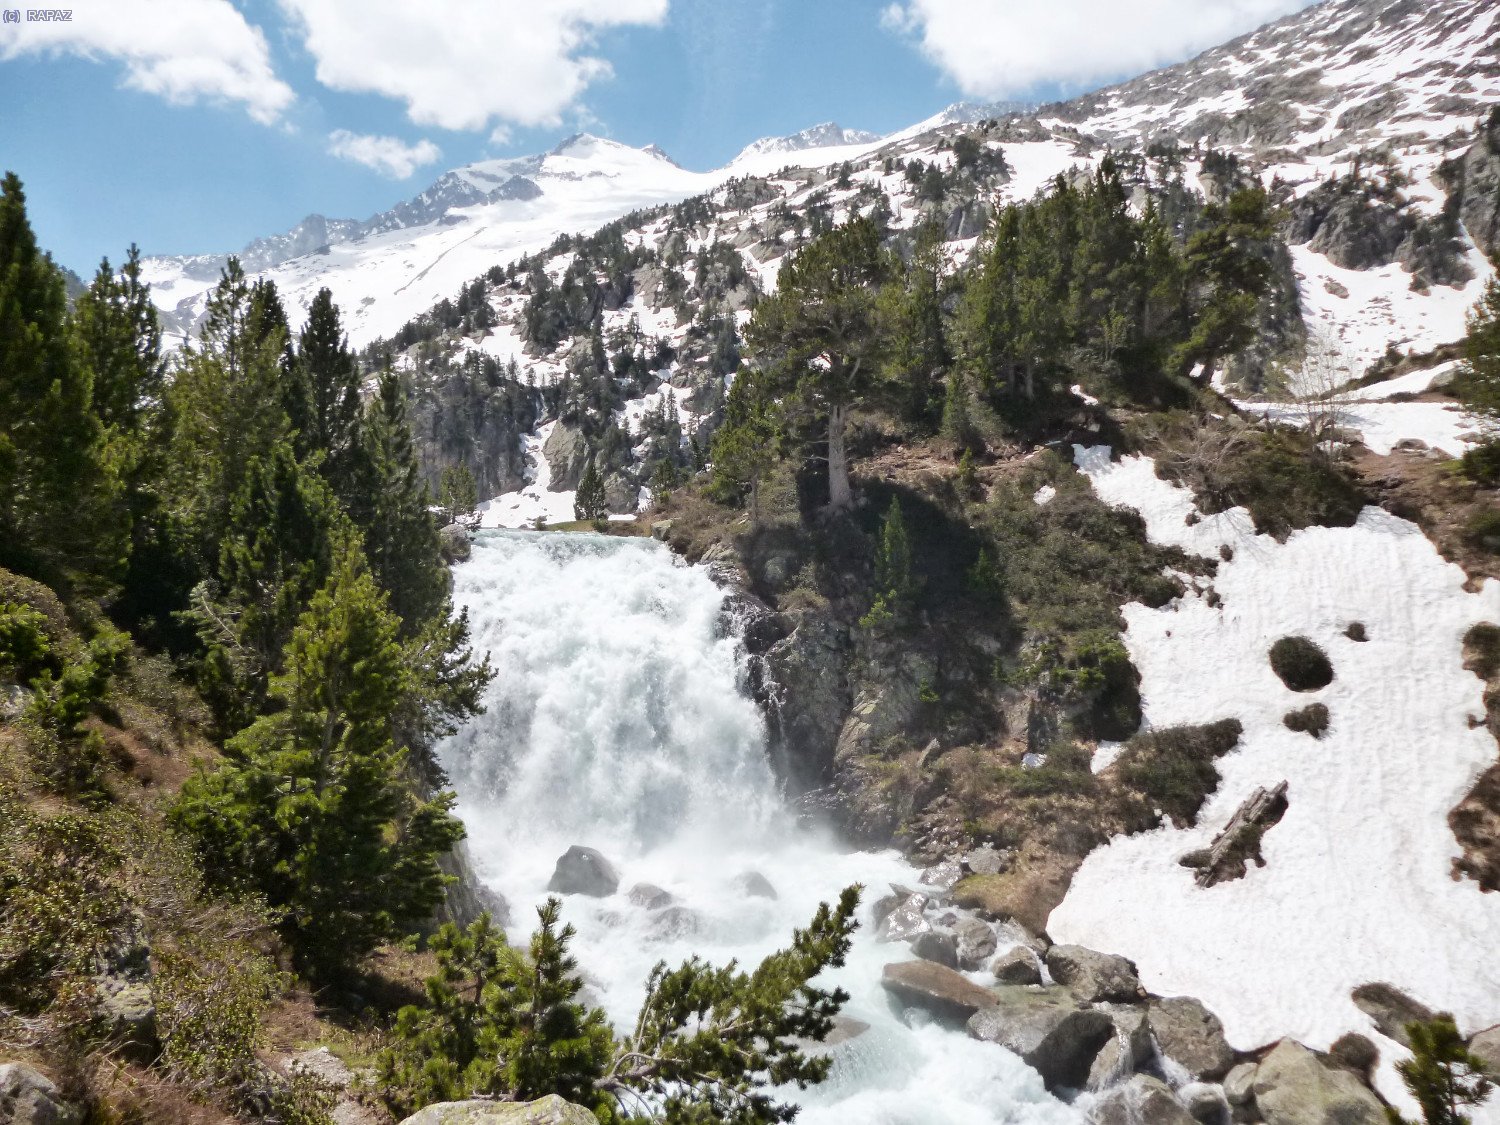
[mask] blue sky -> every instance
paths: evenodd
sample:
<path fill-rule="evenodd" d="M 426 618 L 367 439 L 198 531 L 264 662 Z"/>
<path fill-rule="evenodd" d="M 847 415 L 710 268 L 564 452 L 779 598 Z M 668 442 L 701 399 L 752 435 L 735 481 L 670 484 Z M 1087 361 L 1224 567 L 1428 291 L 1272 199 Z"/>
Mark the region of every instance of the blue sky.
<path fill-rule="evenodd" d="M 1311 2 L 1305 0 L 964 0 L 428 0 L 78 0 L 69 25 L 0 24 L 0 167 L 22 176 L 38 237 L 60 262 L 86 275 L 104 254 L 116 261 L 132 239 L 148 253 L 221 252 L 290 226 L 310 212 L 363 218 L 417 192 L 445 169 L 478 159 L 540 151 L 581 128 L 634 145 L 657 143 L 687 168 L 715 168 L 759 136 L 785 134 L 825 120 L 881 132 L 907 126 L 956 100 L 1018 96 L 1047 101 L 1172 62 Z"/>

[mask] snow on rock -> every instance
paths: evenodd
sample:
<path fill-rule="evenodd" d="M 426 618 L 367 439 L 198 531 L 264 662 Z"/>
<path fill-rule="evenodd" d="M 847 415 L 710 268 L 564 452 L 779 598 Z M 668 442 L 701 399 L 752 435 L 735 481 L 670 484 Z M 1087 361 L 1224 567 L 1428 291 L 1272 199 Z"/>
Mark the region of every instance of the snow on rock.
<path fill-rule="evenodd" d="M 1425 293 L 1411 290 L 1411 276 L 1397 263 L 1366 270 L 1348 270 L 1335 265 L 1325 256 L 1304 245 L 1290 247 L 1303 317 L 1311 331 L 1324 333 L 1337 340 L 1344 355 L 1361 373 L 1391 346 L 1422 353 L 1465 336 L 1465 315 L 1479 298 L 1493 269 L 1483 253 L 1471 247 L 1466 257 L 1475 277 L 1464 287 L 1437 286 Z"/>
<path fill-rule="evenodd" d="M 1351 401 L 1340 396 L 1334 407 L 1339 428 L 1357 433 L 1371 451 L 1384 457 L 1402 440 L 1418 440 L 1453 457 L 1458 457 L 1479 441 L 1484 423 L 1455 404 L 1442 402 L 1380 402 Z M 1307 420 L 1306 408 L 1295 404 L 1240 402 L 1242 409 L 1277 422 L 1304 426 Z"/>
<path fill-rule="evenodd" d="M 1231 1044 L 1249 1050 L 1287 1035 L 1321 1049 L 1349 1030 L 1373 1035 L 1372 1023 L 1350 1000 L 1353 987 L 1386 980 L 1436 1009 L 1451 1010 L 1468 1033 L 1500 1022 L 1500 965 L 1488 955 L 1500 926 L 1500 898 L 1449 876 L 1457 846 L 1447 826 L 1448 813 L 1496 757 L 1496 742 L 1483 725 L 1482 683 L 1462 667 L 1461 638 L 1478 621 L 1500 621 L 1500 582 L 1470 594 L 1461 568 L 1446 562 L 1415 526 L 1372 506 L 1350 528 L 1308 528 L 1281 542 L 1254 532 L 1248 514 L 1238 509 L 1186 525 L 1193 500 L 1184 488 L 1156 478 L 1151 460 L 1138 456 L 1111 463 L 1108 449 L 1075 447 L 1077 464 L 1109 504 L 1139 511 L 1153 540 L 1219 559 L 1221 545 L 1233 549 L 1212 583 L 1219 603 L 1192 592 L 1160 609 L 1126 605 L 1124 640 L 1141 677 L 1145 722 L 1156 729 L 1236 717 L 1245 727 L 1241 746 L 1218 762 L 1224 780 L 1193 826 L 1116 838 L 1087 858 L 1047 927 L 1054 940 L 1117 952 L 1136 961 L 1145 987 L 1162 995 L 1195 995 L 1222 1019 Z M 1266 863 L 1241 879 L 1202 889 L 1177 858 L 1208 843 L 1251 792 L 1288 781 L 1289 809 L 1261 842 Z M 1269 666 L 1267 651 L 1276 638 L 1295 634 L 1310 637 L 1332 657 L 1336 679 L 1318 693 L 1288 691 Z M 1283 714 L 1314 700 L 1329 706 L 1332 728 L 1317 742 L 1282 725 Z M 1397 1049 L 1387 1042 L 1382 1092 L 1405 1100 L 1389 1064 Z M 1369 641 L 1357 644 L 1343 633 L 1353 621 L 1364 624 Z"/>
<path fill-rule="evenodd" d="M 527 463 L 526 476 L 529 482 L 522 490 L 500 494 L 479 507 L 481 529 L 533 527 L 539 518 L 548 524 L 574 521 L 574 505 L 576 490 L 550 491 L 550 466 L 543 454 L 543 448 L 555 425 L 555 421 L 541 426 L 535 434 L 523 435 L 521 439 Z"/>

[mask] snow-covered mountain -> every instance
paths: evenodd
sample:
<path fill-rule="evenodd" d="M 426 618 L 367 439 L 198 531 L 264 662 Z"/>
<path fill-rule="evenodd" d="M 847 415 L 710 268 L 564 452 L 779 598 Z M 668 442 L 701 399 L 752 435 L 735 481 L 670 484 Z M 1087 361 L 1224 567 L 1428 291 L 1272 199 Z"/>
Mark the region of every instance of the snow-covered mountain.
<path fill-rule="evenodd" d="M 802 152 L 806 150 L 867 144 L 881 139 L 880 135 L 866 131 L 843 128 L 834 122 L 826 122 L 785 137 L 767 137 L 756 140 L 744 148 L 736 158 L 736 162 L 747 158 L 769 154 Z"/>

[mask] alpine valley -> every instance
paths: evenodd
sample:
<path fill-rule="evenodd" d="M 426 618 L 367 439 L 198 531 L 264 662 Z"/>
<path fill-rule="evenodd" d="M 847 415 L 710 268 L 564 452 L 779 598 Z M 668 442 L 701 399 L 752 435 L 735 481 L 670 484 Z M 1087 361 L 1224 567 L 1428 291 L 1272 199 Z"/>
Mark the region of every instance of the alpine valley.
<path fill-rule="evenodd" d="M 691 172 L 664 152 L 581 133 L 536 156 L 469 163 L 369 219 L 310 217 L 234 252 L 138 261 L 163 337 L 163 445 L 111 456 L 133 528 L 91 581 L 46 553 L 0 555 L 0 748 L 39 763 L 0 774 L 0 808 L 24 808 L 25 847 L 0 840 L 0 893 L 41 903 L 31 859 L 73 855 L 59 807 L 102 842 L 131 810 L 95 952 L 50 960 L 22 1004 L 4 990 L 43 954 L 0 927 L 1 1120 L 59 1121 L 810 1122 L 816 1125 L 1364 1125 L 1500 1120 L 1500 710 L 1500 0 L 1325 0 L 1195 58 L 1059 104 L 962 104 L 884 137 L 830 123 L 749 144 L 722 169 Z M 226 385 L 263 350 L 279 427 L 259 452 Z M 202 1029 L 198 998 L 225 1026 L 255 1010 L 231 1080 Z M 58 745 L 102 749 L 93 788 L 56 783 Z M 171 875 L 147 878 L 155 829 L 171 840 Z M 325 778 L 365 753 L 335 802 Z M 94 297 L 72 299 L 85 342 Z"/>

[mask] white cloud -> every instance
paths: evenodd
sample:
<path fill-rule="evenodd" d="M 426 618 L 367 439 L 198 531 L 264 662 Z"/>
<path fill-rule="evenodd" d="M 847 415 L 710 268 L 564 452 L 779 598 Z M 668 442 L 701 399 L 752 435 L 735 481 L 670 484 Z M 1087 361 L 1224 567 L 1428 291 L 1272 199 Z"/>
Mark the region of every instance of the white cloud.
<path fill-rule="evenodd" d="M 480 130 L 505 122 L 524 126 L 555 125 L 591 83 L 611 74 L 609 62 L 590 53 L 598 31 L 613 27 L 660 24 L 666 14 L 669 0 L 430 0 L 416 5 L 407 0 L 279 0 L 282 8 L 300 28 L 320 82 L 336 90 L 374 93 L 405 101 L 412 122 L 451 129 Z"/>
<path fill-rule="evenodd" d="M 120 59 L 125 68 L 124 85 L 182 104 L 212 99 L 243 104 L 252 117 L 267 124 L 274 122 L 295 98 L 293 91 L 274 74 L 264 36 L 227 0 L 75 0 L 70 22 L 25 22 L 0 24 L 0 60 L 10 60 L 27 54 L 74 55 L 95 60 L 107 58 Z"/>
<path fill-rule="evenodd" d="M 405 180 L 419 167 L 432 163 L 440 158 L 441 150 L 429 140 L 424 139 L 413 145 L 408 145 L 396 137 L 356 134 L 346 130 L 336 130 L 329 135 L 329 152 L 333 155 L 365 166 L 388 178 Z"/>
<path fill-rule="evenodd" d="M 916 39 L 924 53 L 971 97 L 996 97 L 1023 92 L 1041 84 L 1079 85 L 1138 73 L 1181 60 L 1251 30 L 1268 21 L 1308 6 L 1312 0 L 987 0 L 908 0 L 887 5 L 879 20 L 884 28 Z"/>

